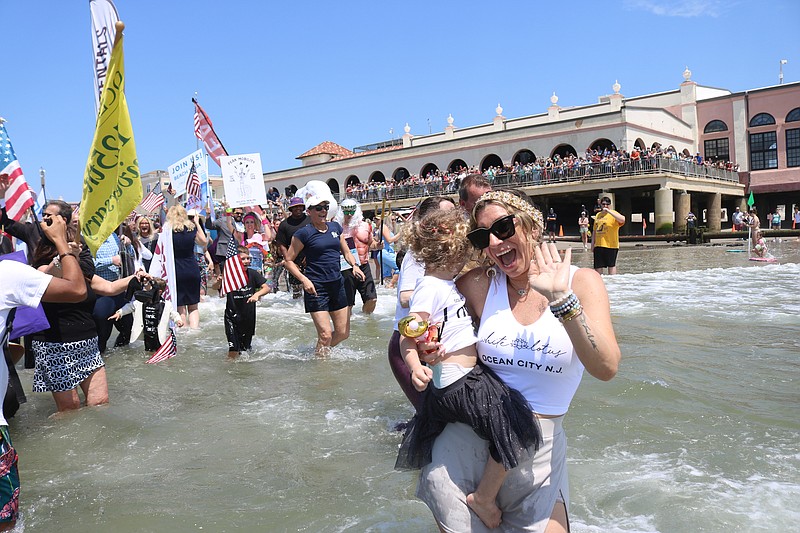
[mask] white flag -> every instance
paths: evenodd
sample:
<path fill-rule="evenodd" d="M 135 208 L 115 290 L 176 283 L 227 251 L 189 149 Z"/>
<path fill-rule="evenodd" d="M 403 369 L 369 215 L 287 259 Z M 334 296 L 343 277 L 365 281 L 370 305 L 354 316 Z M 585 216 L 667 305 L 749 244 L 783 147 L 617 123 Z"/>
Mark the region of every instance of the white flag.
<path fill-rule="evenodd" d="M 95 89 L 96 97 L 95 101 L 97 113 L 99 113 L 100 98 L 104 85 L 116 33 L 115 23 L 119 21 L 119 16 L 112 0 L 90 0 L 90 7 L 92 23 L 92 34 Z"/>
<path fill-rule="evenodd" d="M 159 277 L 165 280 L 167 285 L 163 295 L 164 299 L 170 302 L 173 310 L 177 312 L 176 272 L 175 267 L 172 237 L 172 230 L 170 224 L 166 222 L 159 235 L 156 247 L 154 252 L 149 271 L 150 276 Z"/>

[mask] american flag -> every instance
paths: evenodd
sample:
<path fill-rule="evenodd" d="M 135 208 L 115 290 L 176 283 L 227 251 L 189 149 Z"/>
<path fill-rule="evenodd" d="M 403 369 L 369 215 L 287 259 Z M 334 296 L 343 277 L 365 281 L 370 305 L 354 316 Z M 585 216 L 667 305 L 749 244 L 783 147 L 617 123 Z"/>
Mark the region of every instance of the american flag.
<path fill-rule="evenodd" d="M 186 192 L 187 190 L 187 196 L 201 197 L 201 186 L 199 176 L 196 170 L 196 166 L 193 159 L 192 164 L 187 181 Z"/>
<path fill-rule="evenodd" d="M 217 165 L 220 165 L 220 157 L 228 154 L 214 130 L 211 122 L 204 110 L 200 107 L 198 102 L 193 98 L 192 100 L 195 105 L 194 124 L 194 129 L 196 137 L 202 141 L 205 147 L 207 152 Z"/>
<path fill-rule="evenodd" d="M 160 190 L 160 182 L 142 201 L 139 206 L 148 213 L 153 211 L 165 203 L 164 197 Z"/>
<path fill-rule="evenodd" d="M 0 117 L 0 180 L 9 182 L 5 193 L 6 211 L 8 217 L 16 221 L 20 220 L 27 209 L 34 205 L 34 194 L 27 183 L 12 146 L 2 119 Z"/>
<path fill-rule="evenodd" d="M 238 290 L 245 286 L 248 281 L 246 271 L 238 254 L 236 254 L 226 260 L 224 267 L 222 289 L 222 294 L 226 294 L 233 291 Z"/>
<path fill-rule="evenodd" d="M 150 359 L 146 361 L 146 364 L 155 364 L 173 357 L 177 355 L 175 332 L 170 328 L 168 337 L 158 350 L 156 350 Z"/>

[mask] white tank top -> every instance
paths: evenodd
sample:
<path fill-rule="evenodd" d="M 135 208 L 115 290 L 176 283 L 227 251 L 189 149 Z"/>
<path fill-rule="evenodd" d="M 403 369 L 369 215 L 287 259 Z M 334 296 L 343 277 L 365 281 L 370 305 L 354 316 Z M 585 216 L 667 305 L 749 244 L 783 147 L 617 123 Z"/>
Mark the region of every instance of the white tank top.
<path fill-rule="evenodd" d="M 479 327 L 477 348 L 480 360 L 489 367 L 509 386 L 521 392 L 534 412 L 544 415 L 561 415 L 566 413 L 582 377 L 584 366 L 580 361 L 563 326 L 548 308 L 536 322 L 528 326 L 522 326 L 511 313 L 505 275 L 500 269 L 490 284 Z M 570 285 L 577 267 L 571 266 Z"/>

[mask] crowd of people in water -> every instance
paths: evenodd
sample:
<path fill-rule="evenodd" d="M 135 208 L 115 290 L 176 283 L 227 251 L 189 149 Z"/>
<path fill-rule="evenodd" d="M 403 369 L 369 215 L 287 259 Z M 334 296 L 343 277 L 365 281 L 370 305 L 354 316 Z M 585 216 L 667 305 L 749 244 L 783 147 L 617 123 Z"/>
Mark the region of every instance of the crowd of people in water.
<path fill-rule="evenodd" d="M 367 219 L 358 200 L 349 196 L 339 203 L 325 183 L 312 181 L 287 200 L 272 189 L 269 206 L 221 208 L 212 216 L 175 204 L 167 207 L 164 217 L 133 213 L 92 255 L 80 236 L 77 211 L 64 201 L 47 201 L 40 220 L 13 221 L 2 210 L 3 253 L 9 253 L 10 236 L 25 253 L 19 262 L 0 258 L 0 327 L 7 365 L 0 365 L 4 417 L 0 422 L 0 505 L 0 524 L 13 524 L 18 512 L 19 475 L 7 422 L 25 398 L 15 366 L 24 357 L 26 368 L 34 368 L 32 392 L 51 392 L 58 412 L 110 402 L 105 360 L 109 351 L 141 339 L 155 363 L 174 355 L 177 328 L 200 328 L 202 301 L 223 296 L 227 357 L 233 360 L 250 349 L 256 330 L 256 306 L 262 296 L 282 290 L 301 300 L 316 329 L 315 357 L 326 358 L 351 335 L 350 320 L 358 296 L 363 316 L 375 311 L 379 285 L 396 290 L 393 332 L 387 335 L 388 366 L 415 414 L 404 428 L 395 468 L 420 470 L 416 495 L 428 505 L 440 529 L 448 531 L 569 531 L 566 437 L 562 423 L 584 372 L 604 381 L 615 377 L 621 356 L 611 321 L 610 305 L 601 273 L 614 274 L 619 230 L 626 220 L 606 196 L 599 197 L 591 213 L 583 206 L 578 221 L 584 245 L 594 250 L 594 269 L 571 266 L 571 248 L 560 252 L 554 242 L 558 217 L 552 208 L 543 214 L 525 193 L 513 188 L 495 188 L 492 172 L 457 176 L 456 202 L 448 195 L 428 195 L 407 216 L 377 211 L 374 220 Z M 738 210 L 732 216 L 735 227 L 753 229 L 756 254 L 767 253 L 755 208 L 744 214 Z M 17 306 L 40 306 L 46 323 L 37 330 L 21 331 Z M 242 282 L 231 286 L 239 268 Z"/>
<path fill-rule="evenodd" d="M 163 219 L 133 214 L 91 255 L 79 233 L 77 212 L 64 201 L 48 201 L 40 221 L 12 221 L 3 214 L 3 229 L 27 252 L 21 262 L 1 260 L 0 328 L 6 348 L 4 417 L 10 418 L 24 397 L 14 366 L 21 357 L 34 369 L 33 392 L 51 392 L 58 412 L 110 402 L 105 360 L 109 351 L 142 338 L 153 363 L 167 359 L 176 342 L 175 328 L 200 328 L 202 301 L 220 296 L 226 297 L 224 321 L 230 359 L 252 348 L 258 299 L 269 292 L 286 291 L 302 301 L 318 333 L 314 353 L 323 359 L 350 336 L 350 317 L 359 295 L 364 315 L 374 312 L 380 282 L 396 290 L 394 332 L 387 334 L 389 367 L 416 413 L 407 426 L 396 468 L 422 469 L 417 492 L 443 529 L 481 531 L 500 526 L 507 530 L 569 530 L 566 442 L 562 421 L 585 370 L 602 381 L 613 378 L 620 358 L 604 284 L 597 271 L 572 267 L 569 249 L 563 256 L 552 243 L 545 243 L 545 217 L 525 194 L 514 190 L 493 190 L 491 179 L 477 172 L 459 179 L 458 203 L 445 196 L 428 196 L 406 218 L 386 211 L 366 220 L 358 201 L 350 197 L 338 203 L 326 185 L 304 187 L 284 205 L 278 194 L 267 208 L 223 208 L 211 218 L 178 205 L 169 206 Z M 5 420 L 0 420 L 5 476 L 0 482 L 0 524 L 13 524 L 18 512 L 19 484 L 16 456 Z M 20 317 L 13 317 L 12 308 L 40 305 L 47 320 L 45 328 L 18 336 Z M 238 265 L 244 273 L 244 282 L 228 287 Z"/>

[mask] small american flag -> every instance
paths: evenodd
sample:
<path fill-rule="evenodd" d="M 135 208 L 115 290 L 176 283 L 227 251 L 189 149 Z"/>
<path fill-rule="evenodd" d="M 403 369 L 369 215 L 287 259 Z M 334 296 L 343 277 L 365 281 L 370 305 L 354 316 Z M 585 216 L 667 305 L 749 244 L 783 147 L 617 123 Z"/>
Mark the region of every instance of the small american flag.
<path fill-rule="evenodd" d="M 27 183 L 12 146 L 2 119 L 0 117 L 0 180 L 8 182 L 8 187 L 5 193 L 6 212 L 8 217 L 16 221 L 20 220 L 28 208 L 34 206 L 34 194 Z"/>
<path fill-rule="evenodd" d="M 170 328 L 168 337 L 158 350 L 154 353 L 150 359 L 146 361 L 146 364 L 155 364 L 173 357 L 177 355 L 176 342 L 174 331 Z"/>
<path fill-rule="evenodd" d="M 187 190 L 187 196 L 201 197 L 201 186 L 199 177 L 196 170 L 196 166 L 193 159 L 192 164 L 187 181 L 186 192 Z"/>
<path fill-rule="evenodd" d="M 160 189 L 160 182 L 142 201 L 139 206 L 148 213 L 153 211 L 165 203 L 164 197 Z"/>
<path fill-rule="evenodd" d="M 241 260 L 238 254 L 236 254 L 226 260 L 224 267 L 222 289 L 221 293 L 224 294 L 240 289 L 246 285 L 248 281 L 247 275 Z"/>

